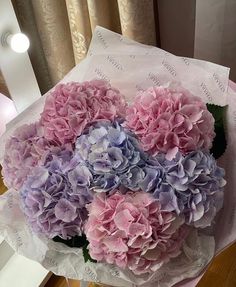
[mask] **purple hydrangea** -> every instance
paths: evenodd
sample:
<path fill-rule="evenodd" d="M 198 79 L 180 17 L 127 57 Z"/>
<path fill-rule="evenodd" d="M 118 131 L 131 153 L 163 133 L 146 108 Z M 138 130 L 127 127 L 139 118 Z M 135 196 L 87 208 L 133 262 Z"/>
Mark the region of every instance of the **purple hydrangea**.
<path fill-rule="evenodd" d="M 145 164 L 144 154 L 140 149 L 137 141 L 135 137 L 121 126 L 117 121 L 113 124 L 106 122 L 102 122 L 89 129 L 88 133 L 79 137 L 76 142 L 76 156 L 87 165 L 94 177 L 93 186 L 96 192 L 107 191 L 111 191 L 118 187 L 120 184 L 132 190 L 137 190 L 137 180 L 143 172 L 142 172 L 141 167 Z"/>
<path fill-rule="evenodd" d="M 222 207 L 223 201 L 223 188 L 226 182 L 223 178 L 225 174 L 224 170 L 218 166 L 214 157 L 207 152 L 203 151 L 194 151 L 184 156 L 179 153 L 177 155 L 173 160 L 169 161 L 165 159 L 164 154 L 155 159 L 162 165 L 165 170 L 165 180 L 172 188 L 166 192 L 160 192 L 158 196 L 162 204 L 166 209 L 168 203 L 168 211 L 172 211 L 174 210 L 179 214 L 183 214 L 187 223 L 192 224 L 197 227 L 205 227 L 210 225 L 217 211 Z"/>
<path fill-rule="evenodd" d="M 68 239 L 76 235 L 81 235 L 83 231 L 83 225 L 88 215 L 85 205 L 91 202 L 93 198 L 89 188 L 92 176 L 87 167 L 79 162 L 73 157 L 73 153 L 69 150 L 57 150 L 47 154 L 44 164 L 33 169 L 31 174 L 27 179 L 21 190 L 22 208 L 32 228 L 35 232 L 43 234 L 50 238 L 58 236 L 64 239 Z"/>
<path fill-rule="evenodd" d="M 17 190 L 21 188 L 28 175 L 31 171 L 41 160 L 45 152 L 46 151 L 51 148 L 52 143 L 49 143 L 42 135 L 42 131 L 40 126 L 37 122 L 29 125 L 26 124 L 16 129 L 14 133 L 11 137 L 7 142 L 5 147 L 4 162 L 3 160 L 2 171 L 5 185 L 9 188 L 13 188 Z"/>

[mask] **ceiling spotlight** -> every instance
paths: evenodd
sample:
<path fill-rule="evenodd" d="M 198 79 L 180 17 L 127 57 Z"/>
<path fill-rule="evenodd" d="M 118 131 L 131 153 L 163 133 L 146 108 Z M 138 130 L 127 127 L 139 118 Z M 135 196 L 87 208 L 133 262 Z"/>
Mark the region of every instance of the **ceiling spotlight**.
<path fill-rule="evenodd" d="M 1 37 L 1 42 L 3 46 L 10 46 L 10 48 L 14 51 L 18 53 L 23 53 L 27 51 L 30 45 L 30 43 L 29 39 L 25 34 L 21 33 L 12 34 L 8 32 Z"/>

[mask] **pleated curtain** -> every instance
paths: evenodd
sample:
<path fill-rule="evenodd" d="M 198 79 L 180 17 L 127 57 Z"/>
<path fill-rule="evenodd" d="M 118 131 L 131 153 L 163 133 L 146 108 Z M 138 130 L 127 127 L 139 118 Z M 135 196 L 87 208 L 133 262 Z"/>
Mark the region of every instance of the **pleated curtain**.
<path fill-rule="evenodd" d="M 106 0 L 12 0 L 21 30 L 29 36 L 31 43 L 29 54 L 34 71 L 42 94 L 58 83 L 69 70 L 86 56 L 94 28 L 99 25 L 124 35 L 139 42 L 160 47 L 179 56 L 193 57 L 214 62 L 231 68 L 230 78 L 236 82 L 236 35 L 235 31 L 236 23 L 236 0 Z M 0 72 L 0 92 L 7 94 L 7 90 Z"/>
<path fill-rule="evenodd" d="M 156 38 L 155 8 L 152 0 L 68 0 L 13 0 L 14 8 L 22 31 L 28 35 L 31 41 L 31 45 L 29 53 L 34 70 L 42 93 L 46 92 L 50 88 L 61 80 L 65 74 L 85 57 L 88 49 L 94 28 L 99 25 L 124 35 L 130 38 L 146 44 L 157 45 Z"/>

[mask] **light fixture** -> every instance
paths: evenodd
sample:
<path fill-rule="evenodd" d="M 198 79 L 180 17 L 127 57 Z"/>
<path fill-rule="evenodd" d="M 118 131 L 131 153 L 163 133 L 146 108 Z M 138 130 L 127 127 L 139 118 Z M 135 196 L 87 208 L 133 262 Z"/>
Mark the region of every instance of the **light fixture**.
<path fill-rule="evenodd" d="M 27 51 L 30 45 L 30 43 L 29 39 L 25 34 L 21 33 L 12 34 L 8 32 L 6 32 L 6 33 L 2 35 L 1 40 L 2 45 L 5 46 L 10 46 L 12 50 L 18 53 L 23 53 Z"/>

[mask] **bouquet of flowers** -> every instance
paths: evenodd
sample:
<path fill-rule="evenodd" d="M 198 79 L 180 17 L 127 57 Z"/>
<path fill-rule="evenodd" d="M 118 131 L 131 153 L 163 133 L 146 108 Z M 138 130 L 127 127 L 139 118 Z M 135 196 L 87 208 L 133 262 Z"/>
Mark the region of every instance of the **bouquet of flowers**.
<path fill-rule="evenodd" d="M 226 146 L 226 139 L 224 131 L 224 108 L 213 104 L 211 100 L 206 104 L 201 97 L 188 89 L 190 85 L 169 80 L 160 85 L 155 77 L 155 85 L 147 85 L 144 89 L 136 86 L 137 90 L 131 101 L 122 89 L 115 88 L 110 84 L 111 80 L 104 75 L 96 64 L 97 79 L 82 81 L 68 81 L 59 84 L 51 90 L 41 103 L 42 110 L 37 120 L 17 127 L 6 140 L 2 174 L 9 191 L 2 201 L 2 207 L 7 205 L 11 199 L 11 215 L 4 227 L 8 240 L 14 242 L 12 234 L 17 231 L 12 225 L 12 219 L 16 214 L 20 214 L 21 238 L 23 242 L 17 249 L 25 255 L 38 261 L 56 273 L 72 278 L 97 281 L 115 286 L 165 286 L 172 286 L 183 279 L 196 276 L 214 255 L 214 233 L 215 219 L 224 202 L 225 170 L 215 161 L 224 153 Z M 31 248 L 21 248 L 26 243 L 40 250 L 33 256 Z M 115 59 L 108 55 L 108 60 L 114 68 L 119 67 Z M 176 267 L 177 272 L 166 276 L 166 272 Z M 95 67 L 90 59 L 86 67 Z M 101 34 L 102 28 L 98 28 L 96 32 Z M 153 79 L 153 75 L 149 73 L 149 78 Z M 98 275 L 101 270 L 104 274 Z"/>

